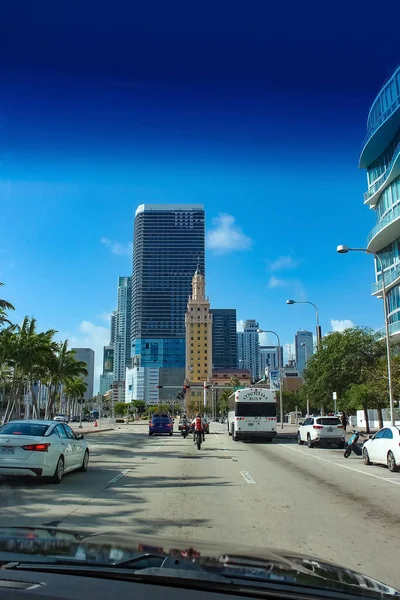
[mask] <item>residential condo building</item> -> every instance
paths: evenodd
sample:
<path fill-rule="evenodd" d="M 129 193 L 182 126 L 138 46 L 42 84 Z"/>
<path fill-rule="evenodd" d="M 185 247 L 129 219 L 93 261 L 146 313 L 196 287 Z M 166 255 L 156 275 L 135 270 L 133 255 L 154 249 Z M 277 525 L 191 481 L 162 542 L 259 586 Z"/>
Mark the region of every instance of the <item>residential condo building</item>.
<path fill-rule="evenodd" d="M 279 366 L 283 366 L 283 347 L 273 346 L 260 346 L 260 356 L 261 372 L 261 376 L 264 377 L 265 373 L 267 367 L 278 368 Z M 280 364 L 279 361 L 279 353 L 280 355 Z"/>
<path fill-rule="evenodd" d="M 359 166 L 367 170 L 368 189 L 364 195 L 364 203 L 376 212 L 376 224 L 369 233 L 367 240 L 367 249 L 380 257 L 380 261 L 375 259 L 375 282 L 372 287 L 372 294 L 382 299 L 382 279 L 385 278 L 390 335 L 395 342 L 400 341 L 400 67 L 398 67 L 379 92 L 370 109 L 367 121 L 367 135 L 365 139 Z M 383 328 L 380 333 L 383 338 L 386 330 Z"/>

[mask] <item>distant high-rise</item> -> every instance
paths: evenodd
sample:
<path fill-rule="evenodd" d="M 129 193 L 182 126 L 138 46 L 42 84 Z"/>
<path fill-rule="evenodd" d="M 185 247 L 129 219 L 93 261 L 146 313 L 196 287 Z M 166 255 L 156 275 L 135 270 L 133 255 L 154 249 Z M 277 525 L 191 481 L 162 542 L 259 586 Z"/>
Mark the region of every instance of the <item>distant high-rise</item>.
<path fill-rule="evenodd" d="M 238 364 L 238 368 L 243 369 L 248 369 L 252 375 L 253 381 L 256 381 L 260 379 L 260 367 L 261 365 L 260 354 L 259 333 L 258 335 L 259 323 L 255 320 L 246 320 L 244 322 L 243 331 L 237 333 L 237 344 Z"/>
<path fill-rule="evenodd" d="M 114 361 L 113 368 L 114 378 L 114 382 L 125 382 L 125 370 L 130 364 L 130 330 L 131 308 L 131 277 L 119 277 L 118 284 L 118 294 L 117 309 L 115 317 L 115 326 L 114 351 L 113 355 Z"/>
<path fill-rule="evenodd" d="M 296 362 L 297 370 L 301 376 L 303 372 L 307 361 L 314 353 L 313 336 L 312 332 L 304 330 L 298 330 L 295 336 L 295 342 Z"/>
<path fill-rule="evenodd" d="M 87 385 L 87 390 L 84 394 L 84 399 L 88 400 L 94 397 L 94 367 L 95 353 L 93 349 L 87 348 L 71 348 L 75 353 L 75 360 L 83 362 L 86 364 L 86 368 L 88 372 L 88 376 L 82 377 Z"/>
<path fill-rule="evenodd" d="M 283 367 L 283 347 L 273 346 L 260 346 L 261 375 L 264 376 L 266 367 L 279 368 L 279 350 L 280 352 L 280 366 Z"/>
<path fill-rule="evenodd" d="M 191 293 L 192 278 L 198 264 L 203 274 L 205 267 L 205 218 L 203 205 L 181 204 L 145 204 L 138 207 L 135 214 L 133 246 L 131 342 L 131 355 L 134 366 L 154 368 L 185 368 L 185 314 L 188 297 Z"/>
<path fill-rule="evenodd" d="M 116 319 L 117 311 L 113 311 L 112 315 L 111 313 L 110 326 L 110 346 L 114 346 L 115 341 L 116 323 Z"/>
<path fill-rule="evenodd" d="M 212 316 L 212 342 L 213 356 L 212 354 L 213 369 L 223 368 L 228 369 L 237 367 L 237 347 L 236 324 L 236 309 L 209 309 Z"/>

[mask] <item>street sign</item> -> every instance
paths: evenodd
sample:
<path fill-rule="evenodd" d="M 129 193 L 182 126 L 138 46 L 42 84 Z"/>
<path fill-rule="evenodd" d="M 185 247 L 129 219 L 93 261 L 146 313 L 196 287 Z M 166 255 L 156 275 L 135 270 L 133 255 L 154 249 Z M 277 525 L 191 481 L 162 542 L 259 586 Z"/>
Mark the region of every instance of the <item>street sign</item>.
<path fill-rule="evenodd" d="M 337 392 L 333 392 L 332 395 L 333 400 L 337 400 Z"/>
<path fill-rule="evenodd" d="M 242 389 L 245 389 L 245 386 L 237 386 L 233 388 L 235 389 L 234 390 L 235 392 Z"/>

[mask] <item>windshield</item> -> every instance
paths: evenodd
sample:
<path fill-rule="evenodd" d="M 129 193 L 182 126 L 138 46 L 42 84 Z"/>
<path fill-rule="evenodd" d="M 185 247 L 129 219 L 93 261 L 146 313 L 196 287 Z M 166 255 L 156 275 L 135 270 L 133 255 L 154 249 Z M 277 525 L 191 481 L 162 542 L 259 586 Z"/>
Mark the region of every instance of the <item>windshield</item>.
<path fill-rule="evenodd" d="M 235 412 L 236 416 L 243 417 L 272 417 L 276 416 L 276 403 L 268 402 L 237 402 L 235 408 Z"/>
<path fill-rule="evenodd" d="M 13 422 L 11 423 L 5 424 L 0 427 L 0 435 L 17 435 L 40 436 L 44 436 L 49 429 L 49 425 L 35 424 L 20 422 Z"/>
<path fill-rule="evenodd" d="M 265 552 L 290 552 L 343 566 L 400 588 L 399 549 L 400 443 L 400 364 L 400 1 L 328 2 L 208 1 L 43 2 L 10 0 L 0 3 L 0 540 L 2 526 L 45 527 L 49 538 L 55 531 L 88 529 L 93 538 L 106 532 L 109 556 L 130 556 L 130 545 L 173 550 L 210 557 L 229 570 L 221 556 L 259 557 Z M 93 556 L 78 543 L 73 554 Z M 219 553 L 207 553 L 214 542 Z"/>

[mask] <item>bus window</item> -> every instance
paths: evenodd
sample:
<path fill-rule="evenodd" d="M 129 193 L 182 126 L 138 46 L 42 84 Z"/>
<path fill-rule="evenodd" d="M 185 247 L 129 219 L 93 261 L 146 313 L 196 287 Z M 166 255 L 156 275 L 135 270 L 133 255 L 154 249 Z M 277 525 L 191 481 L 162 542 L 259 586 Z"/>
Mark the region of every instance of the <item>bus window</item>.
<path fill-rule="evenodd" d="M 276 404 L 272 402 L 236 402 L 236 406 L 235 415 L 241 417 L 276 417 Z"/>

